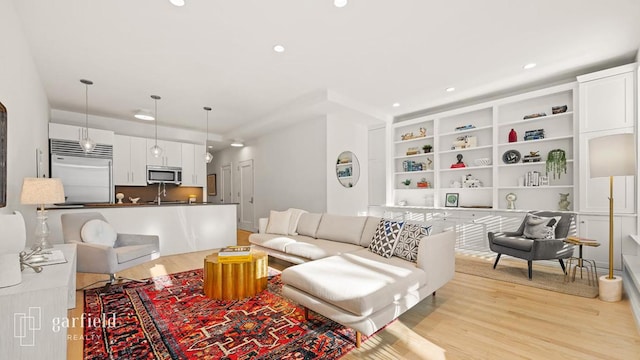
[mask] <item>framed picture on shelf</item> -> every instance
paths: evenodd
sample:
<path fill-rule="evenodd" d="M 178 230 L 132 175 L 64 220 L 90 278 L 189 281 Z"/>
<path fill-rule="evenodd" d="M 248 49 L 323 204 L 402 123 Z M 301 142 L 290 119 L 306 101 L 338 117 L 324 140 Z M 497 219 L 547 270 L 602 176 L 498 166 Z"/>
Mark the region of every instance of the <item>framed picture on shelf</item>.
<path fill-rule="evenodd" d="M 445 207 L 458 207 L 459 197 L 459 193 L 446 193 L 445 198 Z"/>
<path fill-rule="evenodd" d="M 211 174 L 207 175 L 207 190 L 208 196 L 215 196 L 217 195 L 216 186 L 217 186 L 216 181 L 216 174 Z"/>

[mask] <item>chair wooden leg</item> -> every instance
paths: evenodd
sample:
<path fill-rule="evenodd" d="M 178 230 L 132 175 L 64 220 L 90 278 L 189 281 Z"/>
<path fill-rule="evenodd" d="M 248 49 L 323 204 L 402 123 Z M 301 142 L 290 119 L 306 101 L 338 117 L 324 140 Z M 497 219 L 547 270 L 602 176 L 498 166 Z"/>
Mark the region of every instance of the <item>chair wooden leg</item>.
<path fill-rule="evenodd" d="M 305 307 L 304 310 L 304 319 L 307 320 L 309 319 L 309 312 L 308 308 Z"/>
<path fill-rule="evenodd" d="M 528 261 L 528 276 L 529 280 L 532 280 L 532 260 L 528 260 L 527 263 Z"/>
<path fill-rule="evenodd" d="M 358 331 L 356 331 L 356 348 L 360 348 L 361 344 L 361 333 Z"/>
<path fill-rule="evenodd" d="M 566 269 L 563 259 L 558 259 L 564 274 L 566 275 L 567 271 L 566 273 Z"/>
<path fill-rule="evenodd" d="M 495 269 L 500 259 L 501 255 L 499 252 L 494 263 L 493 268 L 494 269 Z"/>

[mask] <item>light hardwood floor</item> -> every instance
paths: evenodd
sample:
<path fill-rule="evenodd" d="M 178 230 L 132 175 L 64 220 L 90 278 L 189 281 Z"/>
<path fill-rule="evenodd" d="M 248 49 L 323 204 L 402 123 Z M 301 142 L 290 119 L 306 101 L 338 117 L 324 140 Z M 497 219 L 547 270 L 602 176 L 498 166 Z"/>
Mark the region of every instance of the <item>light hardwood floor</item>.
<path fill-rule="evenodd" d="M 640 359 L 640 335 L 632 316 L 628 300 L 612 303 L 562 294 L 520 285 L 507 283 L 456 272 L 454 279 L 438 291 L 436 296 L 427 298 L 377 334 L 363 343 L 362 347 L 346 355 L 343 359 L 573 359 Z M 211 250 L 193 253 L 162 257 L 156 261 L 123 271 L 120 275 L 141 278 L 150 277 L 152 271 L 165 271 L 170 274 L 203 266 L 203 259 Z M 82 359 L 82 328 L 73 327 L 69 329 L 68 359 Z M 83 293 L 78 291 L 76 308 L 69 311 L 69 318 L 79 318 L 83 310 Z M 78 273 L 78 288 L 104 277 L 96 275 Z M 248 232 L 238 231 L 238 244 L 247 244 Z M 281 268 L 287 265 L 271 261 L 270 266 Z M 508 264 L 504 259 L 502 265 Z"/>

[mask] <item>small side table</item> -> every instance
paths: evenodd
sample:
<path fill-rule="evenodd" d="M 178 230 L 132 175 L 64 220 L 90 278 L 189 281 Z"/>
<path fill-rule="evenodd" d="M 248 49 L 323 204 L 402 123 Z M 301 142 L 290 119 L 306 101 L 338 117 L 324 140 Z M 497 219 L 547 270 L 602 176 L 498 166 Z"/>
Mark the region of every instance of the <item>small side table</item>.
<path fill-rule="evenodd" d="M 236 300 L 255 295 L 265 289 L 266 289 L 268 280 L 268 256 L 266 252 L 260 251 L 252 251 L 252 256 L 251 260 L 238 262 L 224 263 L 218 261 L 218 253 L 216 252 L 208 256 L 204 260 L 204 292 L 206 296 L 212 299 L 225 300 Z"/>
<path fill-rule="evenodd" d="M 587 278 L 589 286 L 598 286 L 597 275 L 597 267 L 594 260 L 586 259 L 583 258 L 583 246 L 587 246 L 596 247 L 600 246 L 600 243 L 594 240 L 578 237 L 570 236 L 565 239 L 566 243 L 577 245 L 579 246 L 579 256 L 570 258 L 567 265 L 567 272 L 565 275 L 565 282 L 571 281 L 575 281 L 576 272 L 579 267 L 580 271 L 580 278 L 583 278 L 583 269 L 587 274 Z M 578 263 L 573 264 L 574 260 Z"/>

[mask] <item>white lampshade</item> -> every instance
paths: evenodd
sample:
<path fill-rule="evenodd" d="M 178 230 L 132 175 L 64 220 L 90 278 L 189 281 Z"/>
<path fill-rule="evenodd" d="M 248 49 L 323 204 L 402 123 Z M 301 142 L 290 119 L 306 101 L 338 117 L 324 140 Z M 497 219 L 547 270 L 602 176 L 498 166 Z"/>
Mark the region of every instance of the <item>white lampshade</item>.
<path fill-rule="evenodd" d="M 42 205 L 60 203 L 65 202 L 64 188 L 60 178 L 24 178 L 21 193 L 21 204 Z"/>
<path fill-rule="evenodd" d="M 616 176 L 631 176 L 636 174 L 636 170 L 635 143 L 633 134 L 616 134 L 590 139 L 589 142 L 589 156 L 590 178 Z"/>

